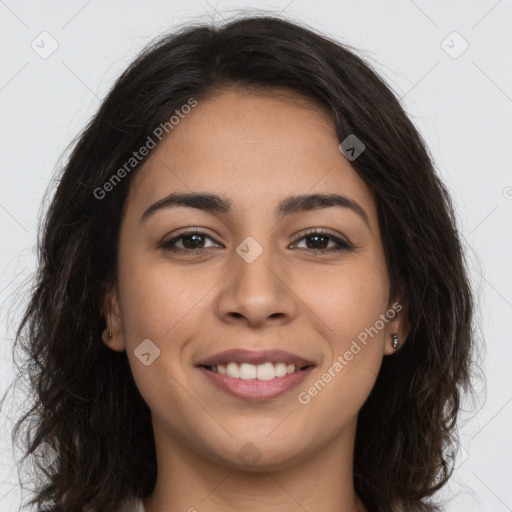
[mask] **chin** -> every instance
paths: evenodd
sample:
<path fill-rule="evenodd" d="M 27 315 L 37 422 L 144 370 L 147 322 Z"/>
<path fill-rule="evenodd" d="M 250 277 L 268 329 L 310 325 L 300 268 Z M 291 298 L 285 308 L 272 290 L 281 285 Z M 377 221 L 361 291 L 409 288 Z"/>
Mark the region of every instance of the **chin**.
<path fill-rule="evenodd" d="M 233 432 L 233 438 L 230 438 L 228 442 L 224 444 L 222 452 L 218 451 L 221 447 L 220 443 L 212 447 L 213 462 L 238 471 L 260 472 L 280 470 L 288 469 L 297 464 L 298 460 L 305 457 L 306 447 L 301 448 L 296 444 L 291 437 L 287 436 L 287 442 L 277 437 L 273 439 L 263 436 L 256 436 L 252 437 L 247 435 L 247 431 L 245 431 L 243 436 L 237 436 Z"/>

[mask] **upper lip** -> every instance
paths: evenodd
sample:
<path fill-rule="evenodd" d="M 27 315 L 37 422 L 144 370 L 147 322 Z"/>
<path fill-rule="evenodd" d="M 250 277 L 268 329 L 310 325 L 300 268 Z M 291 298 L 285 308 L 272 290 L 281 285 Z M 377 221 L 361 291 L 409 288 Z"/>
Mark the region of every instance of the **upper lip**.
<path fill-rule="evenodd" d="M 314 363 L 299 356 L 283 350 L 276 349 L 260 351 L 253 351 L 242 349 L 233 349 L 218 353 L 198 362 L 196 366 L 217 366 L 220 364 L 225 365 L 231 362 L 246 363 L 257 365 L 262 364 L 267 362 L 293 364 L 298 367 L 314 365 Z"/>

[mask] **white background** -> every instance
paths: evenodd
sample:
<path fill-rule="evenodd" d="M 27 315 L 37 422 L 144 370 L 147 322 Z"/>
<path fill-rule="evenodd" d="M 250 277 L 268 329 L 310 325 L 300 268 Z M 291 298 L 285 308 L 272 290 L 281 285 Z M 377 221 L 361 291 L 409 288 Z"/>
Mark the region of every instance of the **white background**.
<path fill-rule="evenodd" d="M 462 448 L 454 476 L 437 497 L 447 500 L 446 511 L 512 511 L 512 442 L 509 429 L 512 424 L 511 340 L 508 322 L 512 315 L 511 227 L 512 215 L 512 0 L 451 1 L 395 0 L 389 2 L 337 0 L 250 2 L 160 0 L 140 1 L 56 0 L 47 2 L 0 0 L 0 138 L 0 229 L 1 233 L 0 272 L 1 339 L 0 346 L 0 393 L 4 392 L 14 377 L 11 350 L 14 329 L 35 262 L 33 250 L 43 196 L 63 151 L 98 107 L 112 83 L 147 42 L 176 25 L 193 20 L 221 20 L 241 10 L 263 9 L 305 22 L 317 30 L 361 49 L 402 99 L 403 105 L 424 137 L 455 202 L 461 230 L 468 251 L 479 308 L 477 323 L 479 337 L 485 342 L 486 390 L 478 407 L 466 404 L 470 411 L 460 429 Z M 0 512 L 17 510 L 20 496 L 9 431 L 16 406 L 6 402 L 0 413 Z M 58 49 L 45 60 L 32 49 L 31 43 L 42 45 L 45 30 L 58 42 Z M 457 31 L 470 47 L 457 58 L 452 58 L 465 42 L 451 32 Z"/>

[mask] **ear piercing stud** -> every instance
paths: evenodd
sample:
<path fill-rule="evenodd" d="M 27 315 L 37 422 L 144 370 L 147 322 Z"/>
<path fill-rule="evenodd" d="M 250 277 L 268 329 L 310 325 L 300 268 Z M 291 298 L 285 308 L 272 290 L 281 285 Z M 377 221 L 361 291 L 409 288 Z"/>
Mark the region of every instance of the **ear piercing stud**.
<path fill-rule="evenodd" d="M 394 333 L 391 335 L 392 339 L 392 345 L 394 349 L 397 349 L 399 347 L 399 343 L 397 334 Z"/>
<path fill-rule="evenodd" d="M 106 329 L 104 329 L 102 333 L 102 339 L 105 341 L 111 341 L 113 337 L 113 336 L 112 332 Z"/>

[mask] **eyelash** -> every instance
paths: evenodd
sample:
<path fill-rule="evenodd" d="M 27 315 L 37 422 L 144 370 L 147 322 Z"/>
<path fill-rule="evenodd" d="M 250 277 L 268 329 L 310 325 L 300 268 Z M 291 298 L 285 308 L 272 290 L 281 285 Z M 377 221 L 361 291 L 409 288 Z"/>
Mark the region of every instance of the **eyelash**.
<path fill-rule="evenodd" d="M 330 253 L 342 251 L 351 251 L 355 249 L 355 247 L 343 240 L 333 235 L 327 230 L 321 228 L 319 229 L 312 229 L 303 234 L 297 241 L 301 241 L 304 239 L 317 235 L 326 236 L 339 245 L 328 249 L 302 249 L 312 253 L 316 253 L 315 256 Z M 191 229 L 191 230 L 184 232 L 173 238 L 162 243 L 160 247 L 169 251 L 180 254 L 187 253 L 193 253 L 197 255 L 203 254 L 209 248 L 197 249 L 183 249 L 175 247 L 175 243 L 183 238 L 194 235 L 201 235 L 212 240 L 214 239 L 199 229 Z"/>

